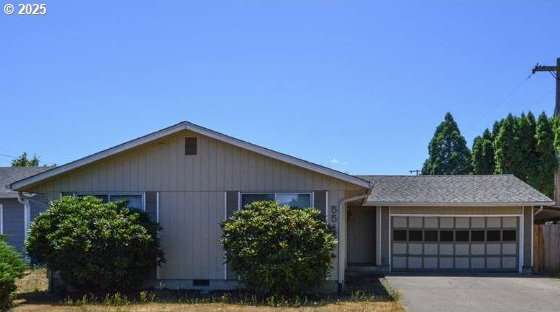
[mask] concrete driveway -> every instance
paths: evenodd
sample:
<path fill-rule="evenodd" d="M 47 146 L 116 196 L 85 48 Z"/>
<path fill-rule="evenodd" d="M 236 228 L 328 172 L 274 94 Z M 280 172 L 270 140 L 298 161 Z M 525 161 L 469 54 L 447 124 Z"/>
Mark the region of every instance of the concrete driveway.
<path fill-rule="evenodd" d="M 510 312 L 545 311 L 556 312 L 560 311 L 560 279 L 555 278 L 508 276 L 387 276 L 386 278 L 390 285 L 401 293 L 401 298 L 409 312 L 420 312 L 424 311 L 435 312 L 458 312 L 499 311 Z"/>

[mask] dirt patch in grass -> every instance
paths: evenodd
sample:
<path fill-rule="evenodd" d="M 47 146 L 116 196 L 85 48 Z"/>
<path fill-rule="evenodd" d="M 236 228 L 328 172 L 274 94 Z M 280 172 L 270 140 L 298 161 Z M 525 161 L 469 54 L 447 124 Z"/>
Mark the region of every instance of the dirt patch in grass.
<path fill-rule="evenodd" d="M 99 298 L 86 297 L 70 299 L 60 299 L 48 294 L 46 272 L 43 268 L 32 271 L 17 283 L 18 287 L 14 310 L 21 312 L 56 311 L 124 311 L 137 312 L 174 311 L 222 311 L 229 312 L 246 311 L 251 312 L 276 311 L 316 311 L 320 312 L 341 311 L 365 311 L 402 312 L 405 308 L 398 302 L 398 293 L 391 289 L 385 284 L 383 279 L 371 279 L 358 284 L 349 285 L 347 294 L 312 298 L 301 298 L 286 300 L 271 299 L 267 300 L 258 300 L 251 296 L 238 292 L 218 292 L 205 295 L 191 291 L 178 291 L 162 290 L 146 291 L 127 296 L 116 294 Z"/>

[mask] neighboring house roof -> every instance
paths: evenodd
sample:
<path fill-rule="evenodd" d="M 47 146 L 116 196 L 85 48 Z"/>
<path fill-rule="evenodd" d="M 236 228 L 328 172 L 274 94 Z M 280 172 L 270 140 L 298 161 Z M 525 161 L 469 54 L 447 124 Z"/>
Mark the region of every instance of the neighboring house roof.
<path fill-rule="evenodd" d="M 8 187 L 9 184 L 22 179 L 44 172 L 52 168 L 53 167 L 0 167 L 0 198 L 17 198 L 18 196 L 17 192 L 10 190 Z"/>
<path fill-rule="evenodd" d="M 510 205 L 523 206 L 554 205 L 553 201 L 549 198 L 524 182 L 512 175 L 475 175 L 407 176 L 381 176 L 371 175 L 358 177 L 369 180 L 373 183 L 372 190 L 364 205 L 409 206 L 478 206 L 493 205 L 506 206 Z"/>
<path fill-rule="evenodd" d="M 333 169 L 316 164 L 285 154 L 271 150 L 206 128 L 185 121 L 177 124 L 149 134 L 88 156 L 44 172 L 40 174 L 15 182 L 10 185 L 10 189 L 17 190 L 36 184 L 53 177 L 84 166 L 133 148 L 164 137 L 183 131 L 188 130 L 241 148 L 246 149 L 265 156 L 297 166 L 366 188 L 370 186 L 369 182 L 361 178 L 340 172 Z"/>

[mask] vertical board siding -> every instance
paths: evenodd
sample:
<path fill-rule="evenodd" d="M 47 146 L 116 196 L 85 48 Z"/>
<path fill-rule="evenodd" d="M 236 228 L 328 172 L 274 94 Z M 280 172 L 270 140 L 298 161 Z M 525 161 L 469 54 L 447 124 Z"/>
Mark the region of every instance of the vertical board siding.
<path fill-rule="evenodd" d="M 314 191 L 313 197 L 314 201 L 313 206 L 320 211 L 321 211 L 322 218 L 320 219 L 325 220 L 326 215 L 327 211 L 326 203 L 327 205 L 327 199 L 326 197 L 327 191 Z"/>
<path fill-rule="evenodd" d="M 316 203 L 324 207 L 328 201 L 329 206 L 324 209 L 330 224 L 336 226 L 339 239 L 345 237 L 345 228 L 339 228 L 339 221 L 343 216 L 336 208 L 341 199 L 365 192 L 364 188 L 254 153 L 210 138 L 186 131 L 136 148 L 60 176 L 34 187 L 30 191 L 47 194 L 49 200 L 58 199 L 61 192 L 69 191 L 80 192 L 146 192 L 146 211 L 152 217 L 156 216 L 156 191 L 159 192 L 159 218 L 161 227 L 160 238 L 167 262 L 159 269 L 159 278 L 164 279 L 224 279 L 224 252 L 220 243 L 221 231 L 219 224 L 224 218 L 224 192 L 228 191 L 226 199 L 228 215 L 237 207 L 237 192 L 313 191 L 320 190 L 316 195 Z M 197 155 L 185 155 L 184 136 L 196 136 L 198 147 Z M 339 259 L 333 259 L 333 270 L 328 279 L 337 279 Z M 341 263 L 345 263 L 345 244 L 338 244 L 335 254 L 341 253 Z M 235 279 L 233 272 L 228 272 L 226 278 Z M 330 213 L 333 206 L 335 213 Z"/>
<path fill-rule="evenodd" d="M 19 252 L 23 252 L 25 236 L 24 225 L 24 209 L 23 205 L 18 202 L 17 199 L 2 199 L 3 211 L 3 230 L 5 238 L 7 243 L 15 248 Z"/>

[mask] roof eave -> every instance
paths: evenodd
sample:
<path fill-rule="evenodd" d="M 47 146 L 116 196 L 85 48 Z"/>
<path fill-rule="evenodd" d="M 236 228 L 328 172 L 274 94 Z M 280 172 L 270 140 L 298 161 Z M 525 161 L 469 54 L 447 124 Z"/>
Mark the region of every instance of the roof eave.
<path fill-rule="evenodd" d="M 366 201 L 363 206 L 387 206 L 416 207 L 485 207 L 490 206 L 505 207 L 520 206 L 518 207 L 527 206 L 552 206 L 556 203 L 553 201 L 521 202 L 507 202 L 509 203 L 501 202 L 439 202 L 396 202 L 374 201 Z"/>
<path fill-rule="evenodd" d="M 20 190 L 29 187 L 60 174 L 70 171 L 100 160 L 147 143 L 185 130 L 189 130 L 230 144 L 245 149 L 264 155 L 277 160 L 285 162 L 313 171 L 356 185 L 366 188 L 370 188 L 370 182 L 366 180 L 356 177 L 282 153 L 278 152 L 241 140 L 226 135 L 185 121 L 152 133 L 107 149 L 61 166 L 57 167 L 36 175 L 15 182 L 9 185 L 9 188 L 13 190 Z"/>

